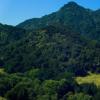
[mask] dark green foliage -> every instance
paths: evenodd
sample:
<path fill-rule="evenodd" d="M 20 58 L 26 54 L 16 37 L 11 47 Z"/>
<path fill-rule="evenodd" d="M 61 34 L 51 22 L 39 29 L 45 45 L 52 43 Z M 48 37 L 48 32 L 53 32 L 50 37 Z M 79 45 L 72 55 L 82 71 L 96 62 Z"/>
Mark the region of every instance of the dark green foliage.
<path fill-rule="evenodd" d="M 99 72 L 99 70 L 98 65 L 99 67 L 100 50 L 99 46 L 100 44 L 96 41 L 89 41 L 87 40 L 79 34 L 72 33 L 65 29 L 66 30 L 62 30 L 56 27 L 50 26 L 43 29 L 41 29 L 38 31 L 29 33 L 28 36 L 15 43 L 10 44 L 2 51 L 1 52 L 3 56 L 4 59 L 1 60 L 4 62 L 4 66 L 6 67 L 6 71 L 11 72 L 23 72 L 28 70 L 32 68 L 39 68 L 49 75 L 45 76 L 47 77 L 45 78 L 55 77 L 59 71 L 59 73 L 69 71 L 75 73 L 75 75 L 84 75 L 89 71 Z M 44 73 L 41 72 L 42 76 Z M 95 66 L 95 70 L 94 68 Z"/>
<path fill-rule="evenodd" d="M 62 99 L 64 95 L 69 92 L 72 91 L 72 92 L 75 91 L 75 85 L 77 85 L 74 81 L 74 80 L 65 79 L 57 80 L 50 80 L 52 79 L 41 81 L 37 79 L 36 80 L 37 76 L 34 76 L 36 72 L 37 73 L 39 74 L 39 73 L 37 69 L 35 70 L 34 68 L 34 72 L 32 69 L 30 72 L 26 72 L 26 74 L 13 74 L 9 75 L 9 73 L 7 76 L 3 75 L 2 76 L 1 78 L 2 82 L 0 82 L 0 87 L 1 85 L 0 92 L 3 92 L 3 95 L 1 93 L 0 96 L 5 96 L 8 100 L 41 100 L 43 98 L 47 98 L 47 100 L 50 98 L 54 100 L 60 100 L 61 97 Z M 6 79 L 6 84 L 5 82 Z M 30 76 L 31 75 L 33 76 Z M 10 76 L 12 77 L 9 77 Z"/>
<path fill-rule="evenodd" d="M 7 92 L 8 91 L 12 88 L 21 80 L 20 76 L 19 76 L 15 74 L 11 75 L 5 74 L 7 75 L 0 75 L 0 96 L 4 96 L 5 92 L 6 94 Z"/>
<path fill-rule="evenodd" d="M 99 100 L 99 93 L 100 91 L 95 85 L 91 84 L 78 85 L 74 80 L 75 79 L 63 79 L 57 80 L 50 79 L 42 81 L 37 78 L 37 74 L 39 75 L 40 73 L 38 69 L 34 69 L 22 74 L 21 73 L 13 74 L 8 74 L 4 75 L 2 74 L 0 81 L 0 96 L 7 98 L 7 100 Z M 1 94 L 2 93 L 4 94 Z"/>
<path fill-rule="evenodd" d="M 16 28 L 12 26 L 9 26 L 9 25 L 2 25 L 2 24 L 0 24 L 0 47 L 1 47 L 9 43 L 16 42 L 16 40 L 18 40 L 25 36 L 25 30 L 24 29 Z M 1 48 L 0 48 L 1 49 Z"/>
<path fill-rule="evenodd" d="M 82 84 L 81 87 L 82 91 L 86 94 L 92 95 L 92 96 L 97 93 L 97 89 L 96 85 L 92 84 Z"/>
<path fill-rule="evenodd" d="M 18 84 L 10 91 L 6 94 L 6 96 L 8 99 L 9 100 L 35 100 L 35 95 L 37 94 L 34 93 L 34 89 L 32 88 L 31 83 L 29 80 L 28 82 L 24 82 L 26 83 L 22 82 Z"/>
<path fill-rule="evenodd" d="M 68 99 L 65 100 L 93 100 L 90 98 L 92 97 L 88 95 L 83 93 L 79 93 L 74 95 L 69 95 Z"/>
<path fill-rule="evenodd" d="M 94 100 L 99 100 L 100 98 L 100 89 L 98 89 L 98 91 L 95 95 L 93 99 Z"/>

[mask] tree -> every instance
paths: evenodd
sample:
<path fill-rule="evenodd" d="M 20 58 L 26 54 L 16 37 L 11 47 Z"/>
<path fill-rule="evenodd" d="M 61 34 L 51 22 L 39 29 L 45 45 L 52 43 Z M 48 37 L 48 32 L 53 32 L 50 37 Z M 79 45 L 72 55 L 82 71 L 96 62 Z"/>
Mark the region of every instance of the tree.
<path fill-rule="evenodd" d="M 13 89 L 9 91 L 6 95 L 6 96 L 8 99 L 9 100 L 34 100 L 36 96 L 36 95 L 33 88 L 32 89 L 31 82 L 21 82 L 18 84 L 13 88 L 11 88 Z"/>
<path fill-rule="evenodd" d="M 71 95 L 70 94 L 66 100 L 91 100 L 91 96 L 88 95 L 83 93 L 76 93 L 78 94 Z"/>

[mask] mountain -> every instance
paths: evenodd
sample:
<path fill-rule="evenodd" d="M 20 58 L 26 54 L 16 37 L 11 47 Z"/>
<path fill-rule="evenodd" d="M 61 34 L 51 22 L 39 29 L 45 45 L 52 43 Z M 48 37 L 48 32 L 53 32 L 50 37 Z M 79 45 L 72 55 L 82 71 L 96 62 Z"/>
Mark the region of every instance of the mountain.
<path fill-rule="evenodd" d="M 45 27 L 46 26 L 52 25 L 57 26 L 64 26 L 62 27 L 71 28 L 69 29 L 73 31 L 72 32 L 80 33 L 91 39 L 96 39 L 100 40 L 100 27 L 99 29 L 100 23 L 99 25 L 100 21 L 100 13 L 99 9 L 98 11 L 93 11 L 80 6 L 74 2 L 68 2 L 70 3 L 66 4 L 59 10 L 58 11 L 48 15 L 44 16 L 40 18 L 35 18 L 27 20 L 26 21 L 21 23 L 18 25 L 16 26 L 18 27 L 26 29 L 30 29 L 31 30 Z"/>
<path fill-rule="evenodd" d="M 0 24 L 0 66 L 5 68 L 7 72 L 12 72 L 10 73 L 17 72 L 24 72 L 32 68 L 40 68 L 49 70 L 56 71 L 55 73 L 66 71 L 70 71 L 73 73 L 80 75 L 86 74 L 88 71 L 99 72 L 100 72 L 100 70 L 98 66 L 100 66 L 100 44 L 98 40 L 100 38 L 99 33 L 99 27 L 100 23 L 99 22 L 100 10 L 98 10 L 94 12 L 90 10 L 84 8 L 80 6 L 73 2 L 69 2 L 69 3 L 65 5 L 58 11 L 49 15 L 43 17 L 39 19 L 32 19 L 25 22 L 21 24 L 16 27 L 5 25 Z"/>
<path fill-rule="evenodd" d="M 49 15 L 47 15 L 41 18 L 37 18 L 29 20 L 15 27 L 7 25 L 0 24 L 0 100 L 99 100 L 100 98 L 100 81 L 99 83 L 100 75 L 100 41 L 99 43 L 100 37 L 100 10 L 94 11 L 84 8 L 80 6 L 73 2 L 70 2 L 58 11 Z M 99 84 L 96 87 L 95 83 Z M 80 79 L 83 78 L 83 81 Z"/>
<path fill-rule="evenodd" d="M 100 45 L 99 41 L 98 41 L 100 37 L 99 34 L 99 27 L 100 23 L 99 22 L 100 10 L 94 11 L 89 10 L 82 7 L 73 2 L 69 2 L 69 3 L 65 5 L 58 11 L 49 15 L 47 15 L 41 18 L 37 18 L 26 21 L 16 27 L 5 25 L 0 24 L 0 46 L 1 44 L 0 53 L 0 65 L 1 67 L 5 66 L 6 71 L 13 73 L 11 72 L 24 72 L 32 68 L 41 68 L 49 70 L 56 71 L 55 73 L 59 71 L 68 71 L 68 70 L 76 74 L 82 75 L 87 73 L 88 71 L 99 72 L 100 69 L 98 67 L 100 63 L 99 64 L 100 55 L 99 50 L 100 52 Z"/>

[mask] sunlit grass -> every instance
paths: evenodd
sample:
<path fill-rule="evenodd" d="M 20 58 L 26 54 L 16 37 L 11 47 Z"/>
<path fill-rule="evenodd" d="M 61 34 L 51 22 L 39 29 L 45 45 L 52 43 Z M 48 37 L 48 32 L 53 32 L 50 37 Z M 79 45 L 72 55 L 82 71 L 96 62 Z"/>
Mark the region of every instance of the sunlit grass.
<path fill-rule="evenodd" d="M 5 73 L 4 68 L 0 68 L 0 73 L 2 73 L 0 74 Z"/>
<path fill-rule="evenodd" d="M 90 74 L 84 77 L 77 77 L 76 80 L 79 84 L 88 83 L 93 83 L 97 85 L 97 87 L 100 86 L 100 74 L 96 74 L 90 73 Z"/>
<path fill-rule="evenodd" d="M 0 100 L 7 100 L 5 98 L 1 97 L 0 96 Z"/>

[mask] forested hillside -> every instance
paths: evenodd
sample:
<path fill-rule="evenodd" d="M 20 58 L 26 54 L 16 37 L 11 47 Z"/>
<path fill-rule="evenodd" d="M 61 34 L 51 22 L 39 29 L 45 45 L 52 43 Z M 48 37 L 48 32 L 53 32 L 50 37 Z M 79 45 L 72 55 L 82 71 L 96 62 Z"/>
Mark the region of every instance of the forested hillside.
<path fill-rule="evenodd" d="M 51 25 L 58 26 L 63 26 L 70 29 L 71 31 L 76 33 L 80 33 L 89 38 L 92 39 L 100 40 L 100 33 L 99 35 L 100 31 L 100 10 L 92 11 L 94 10 L 87 9 L 83 7 L 80 6 L 74 2 L 69 2 L 69 3 L 64 5 L 61 9 L 56 12 L 53 13 L 42 17 L 43 18 L 36 18 L 30 19 L 16 26 L 18 27 L 25 28 L 23 29 L 28 29 L 33 30 L 31 29 L 36 29 Z"/>
<path fill-rule="evenodd" d="M 100 15 L 100 10 L 94 11 L 82 7 L 73 2 L 69 2 L 69 3 L 63 6 L 60 10 L 49 15 L 44 16 L 41 18 L 34 18 L 26 21 L 16 26 L 17 27 L 6 25 L 0 24 L 0 100 L 100 100 L 100 85 L 96 86 L 96 83 L 93 78 L 93 83 L 88 81 L 83 82 L 85 77 L 90 73 L 99 76 L 100 72 Z M 76 81 L 77 76 L 80 80 Z M 80 84 L 81 80 L 83 83 Z M 82 77 L 83 81 L 80 79 Z"/>
<path fill-rule="evenodd" d="M 3 65 L 7 70 L 9 72 L 23 72 L 28 70 L 32 68 L 40 68 L 54 71 L 57 73 L 60 71 L 69 71 L 73 72 L 77 75 L 83 75 L 87 73 L 88 71 L 99 72 L 100 70 L 98 66 L 99 66 L 100 55 L 99 50 L 100 52 L 100 43 L 94 40 L 89 41 L 80 35 L 81 34 L 72 33 L 69 31 L 65 29 L 63 29 L 57 28 L 53 26 L 50 26 L 33 32 L 27 33 L 29 34 L 25 37 L 5 46 L 4 48 L 1 48 L 1 62 L 5 64 Z"/>

